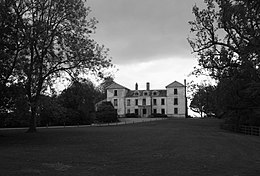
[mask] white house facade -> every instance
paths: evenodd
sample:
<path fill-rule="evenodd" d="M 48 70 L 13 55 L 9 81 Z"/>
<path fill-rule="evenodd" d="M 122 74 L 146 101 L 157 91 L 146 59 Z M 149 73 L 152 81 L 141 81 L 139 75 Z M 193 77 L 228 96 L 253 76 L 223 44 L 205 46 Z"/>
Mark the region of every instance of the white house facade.
<path fill-rule="evenodd" d="M 186 86 L 176 81 L 166 86 L 166 89 L 160 90 L 150 90 L 150 83 L 147 83 L 146 90 L 138 90 L 138 84 L 135 85 L 135 90 L 131 90 L 117 83 L 113 83 L 107 87 L 107 101 L 111 102 L 117 110 L 119 116 L 123 117 L 127 114 L 134 113 L 142 117 L 148 117 L 152 114 L 165 114 L 169 117 L 186 117 L 187 113 L 186 87 Z"/>

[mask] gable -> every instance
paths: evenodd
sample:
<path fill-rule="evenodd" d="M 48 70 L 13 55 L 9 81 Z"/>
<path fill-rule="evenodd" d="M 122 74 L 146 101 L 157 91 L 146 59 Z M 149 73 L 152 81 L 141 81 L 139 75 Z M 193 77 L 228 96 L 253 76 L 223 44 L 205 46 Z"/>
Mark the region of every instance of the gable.
<path fill-rule="evenodd" d="M 170 84 L 166 86 L 166 88 L 170 88 L 181 87 L 185 87 L 185 86 L 177 81 L 175 81 Z"/>
<path fill-rule="evenodd" d="M 114 82 L 105 89 L 127 89 L 127 90 L 129 89 L 115 82 Z"/>

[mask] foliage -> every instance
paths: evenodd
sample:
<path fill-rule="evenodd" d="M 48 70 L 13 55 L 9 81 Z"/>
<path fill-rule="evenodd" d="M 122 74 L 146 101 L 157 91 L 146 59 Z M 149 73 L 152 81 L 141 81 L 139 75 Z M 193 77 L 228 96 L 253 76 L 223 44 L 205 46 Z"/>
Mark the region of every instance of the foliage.
<path fill-rule="evenodd" d="M 252 121 L 258 121 L 256 115 L 260 106 L 254 102 L 259 96 L 259 92 L 256 91 L 254 87 L 259 84 L 260 80 L 260 23 L 260 1 L 256 0 L 205 0 L 206 8 L 201 10 L 196 6 L 193 7 L 193 12 L 196 20 L 189 22 L 191 26 L 191 31 L 194 35 L 188 39 L 193 51 L 198 56 L 199 68 L 196 68 L 193 73 L 198 75 L 201 74 L 208 74 L 213 78 L 217 80 L 218 84 L 215 92 L 216 94 L 216 112 L 223 117 L 230 119 L 235 119 L 236 123 L 248 124 L 248 118 Z M 243 96 L 244 90 L 247 90 L 249 97 Z M 252 114 L 248 112 L 255 112 Z"/>
<path fill-rule="evenodd" d="M 114 81 L 114 78 L 111 76 L 107 76 L 109 77 L 104 78 L 103 82 L 100 84 L 99 89 L 102 94 L 101 95 L 100 100 L 103 100 L 107 98 L 107 95 L 106 88 L 111 85 Z"/>
<path fill-rule="evenodd" d="M 68 122 L 66 123 L 75 124 L 88 124 L 92 123 L 93 119 L 92 118 L 92 114 L 95 110 L 95 102 L 98 102 L 97 98 L 99 97 L 100 93 L 96 88 L 91 81 L 87 80 L 83 80 L 80 82 L 73 82 L 71 86 L 64 90 L 58 98 L 60 103 L 63 107 L 67 109 L 67 116 Z"/>
<path fill-rule="evenodd" d="M 19 57 L 19 53 L 23 48 L 24 50 L 24 44 L 18 31 L 17 17 L 16 16 L 13 8 L 12 7 L 12 3 L 13 5 L 14 1 L 4 1 L 2 0 L 0 3 L 0 58 L 0 84 L 1 88 L 3 88 L 8 85 L 14 82 L 18 84 L 20 75 L 18 75 L 18 69 L 21 69 L 21 66 L 22 58 L 18 59 Z"/>
<path fill-rule="evenodd" d="M 80 82 L 76 81 L 70 86 L 66 89 L 58 96 L 51 96 L 41 95 L 38 102 L 37 115 L 37 125 L 40 126 L 67 125 L 74 125 L 91 124 L 94 120 L 95 103 L 98 101 L 102 93 L 99 90 L 91 81 L 82 79 Z M 9 108 L 2 109 L 5 110 L 0 112 L 0 127 L 23 127 L 28 126 L 28 118 L 30 117 L 29 110 L 29 106 L 27 103 L 25 89 L 16 85 L 12 85 L 7 89 L 6 96 L 10 102 L 5 106 Z"/>
<path fill-rule="evenodd" d="M 39 102 L 39 107 L 38 112 L 39 116 L 38 125 L 43 126 L 60 125 L 64 125 L 64 124 L 67 120 L 67 109 L 62 106 L 58 101 L 57 97 L 41 96 Z"/>
<path fill-rule="evenodd" d="M 96 116 L 96 120 L 99 122 L 106 123 L 114 122 L 118 122 L 119 121 L 118 119 L 118 115 L 116 109 L 115 110 L 111 102 L 102 102 L 97 108 Z"/>
<path fill-rule="evenodd" d="M 140 116 L 138 114 L 134 113 L 128 113 L 124 116 L 127 118 L 140 118 Z"/>
<path fill-rule="evenodd" d="M 236 91 L 236 96 L 234 96 L 234 100 L 230 103 L 234 103 L 228 105 L 228 114 L 224 116 L 229 118 L 226 119 L 227 123 L 232 123 L 238 125 L 243 125 L 260 126 L 260 109 L 259 105 L 260 101 L 260 84 L 258 83 L 254 83 L 249 85 L 247 84 L 237 85 L 236 89 L 238 89 L 237 93 Z"/>
<path fill-rule="evenodd" d="M 51 86 L 56 77 L 62 76 L 66 73 L 75 78 L 80 74 L 92 72 L 98 73 L 102 76 L 102 69 L 107 68 L 111 66 L 111 60 L 107 58 L 107 49 L 97 44 L 90 36 L 95 30 L 96 18 L 89 19 L 90 8 L 86 7 L 84 1 L 80 0 L 34 0 L 8 1 L 2 0 L 0 6 L 0 8 L 5 10 L 1 10 L 0 19 L 4 19 L 0 26 L 1 34 L 1 39 L 5 40 L 3 47 L 1 44 L 1 53 L 7 53 L 1 56 L 1 71 L 1 84 L 5 87 L 8 83 L 12 85 L 12 80 L 23 83 L 25 87 L 31 112 L 30 127 L 29 131 L 36 131 L 36 121 L 37 109 L 39 105 L 40 96 L 45 92 L 48 86 Z"/>
<path fill-rule="evenodd" d="M 155 118 L 165 118 L 169 117 L 165 114 L 157 113 L 153 113 L 152 115 L 151 113 L 151 116 L 148 117 Z"/>
<path fill-rule="evenodd" d="M 0 126 L 3 127 L 23 127 L 28 126 L 28 117 L 30 116 L 29 111 L 29 107 L 24 87 L 22 85 L 18 84 L 13 84 L 11 85 L 2 87 L 1 92 L 0 91 L 2 102 L 1 100 L 0 107 L 0 114 L 1 122 Z"/>
<path fill-rule="evenodd" d="M 255 0 L 251 1 L 245 0 L 241 0 L 237 1 L 233 0 L 208 0 L 206 1 L 207 8 L 201 10 L 196 6 L 193 7 L 193 12 L 195 16 L 195 20 L 190 22 L 191 28 L 191 32 L 194 33 L 194 38 L 189 38 L 188 40 L 193 50 L 198 56 L 199 65 L 210 74 L 213 78 L 219 79 L 222 78 L 243 76 L 244 78 L 259 79 L 259 56 L 260 52 L 259 45 L 260 45 L 259 30 L 260 25 L 259 23 L 260 15 L 259 10 L 260 2 Z M 195 70 L 201 73 L 202 70 Z"/>
<path fill-rule="evenodd" d="M 12 1 L 1 1 L 0 6 L 0 63 L 0 91 L 1 89 L 0 96 L 0 112 L 2 115 L 13 110 L 14 108 L 14 102 L 19 93 L 23 94 L 21 90 L 23 86 L 19 83 L 19 79 L 15 79 L 13 73 L 16 73 L 20 63 L 18 59 L 17 53 L 20 48 L 19 46 L 21 43 L 18 36 L 16 29 L 17 24 L 15 22 L 15 15 L 13 12 L 11 7 Z"/>
<path fill-rule="evenodd" d="M 192 99 L 190 105 L 191 110 L 195 112 L 200 114 L 201 117 L 205 116 L 203 115 L 210 116 L 215 115 L 216 113 L 215 109 L 216 110 L 215 106 L 216 102 L 215 98 L 217 98 L 213 95 L 215 95 L 215 87 L 210 85 L 198 85 L 196 90 L 195 91 Z"/>

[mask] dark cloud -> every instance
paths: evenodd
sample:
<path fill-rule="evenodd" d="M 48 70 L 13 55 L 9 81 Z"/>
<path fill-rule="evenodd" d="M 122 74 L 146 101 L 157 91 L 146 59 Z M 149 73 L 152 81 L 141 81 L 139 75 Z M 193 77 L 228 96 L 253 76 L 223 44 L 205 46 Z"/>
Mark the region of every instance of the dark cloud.
<path fill-rule="evenodd" d="M 97 32 L 94 37 L 99 43 L 103 44 L 110 49 L 110 54 L 116 64 L 124 64 L 136 62 L 142 62 L 155 59 L 162 58 L 178 57 L 191 58 L 190 49 L 187 39 L 189 31 L 188 21 L 192 20 L 193 16 L 191 11 L 192 7 L 195 3 L 200 4 L 204 1 L 202 0 L 125 0 L 88 0 L 87 2 L 90 6 L 92 10 L 92 16 L 95 16 L 99 20 L 99 24 L 97 26 Z"/>

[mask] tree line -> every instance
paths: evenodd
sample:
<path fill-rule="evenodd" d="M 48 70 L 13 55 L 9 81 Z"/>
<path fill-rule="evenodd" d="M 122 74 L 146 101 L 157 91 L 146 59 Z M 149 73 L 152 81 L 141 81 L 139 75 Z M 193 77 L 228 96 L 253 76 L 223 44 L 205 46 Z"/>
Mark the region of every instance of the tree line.
<path fill-rule="evenodd" d="M 105 84 L 109 84 L 113 80 L 107 81 L 109 80 L 104 81 L 101 85 L 95 86 L 90 80 L 86 79 L 81 79 L 81 80 L 73 82 L 58 95 L 54 94 L 52 96 L 46 95 L 41 95 L 39 99 L 38 106 L 36 112 L 36 126 L 49 126 L 72 125 L 88 125 L 93 123 L 106 122 L 117 122 L 117 114 L 114 110 L 113 106 L 109 105 L 103 104 L 97 107 L 96 104 L 100 101 L 106 99 Z M 8 99 L 12 99 L 14 100 L 8 109 L 10 111 L 7 113 L 1 113 L 0 127 L 28 127 L 30 115 L 29 110 L 30 106 L 24 97 L 26 96 L 25 91 L 22 87 L 16 87 L 9 90 L 9 95 Z M 101 108 L 108 108 L 108 111 L 98 110 Z M 109 115 L 112 111 L 113 114 L 109 116 Z"/>
<path fill-rule="evenodd" d="M 88 80 L 83 80 L 81 81 L 75 81 L 58 95 L 54 95 L 50 96 L 46 95 L 40 95 L 36 112 L 36 122 L 37 126 L 65 125 L 91 124 L 94 119 L 93 113 L 95 110 L 95 102 L 96 102 L 104 97 L 103 92 L 90 81 Z M 29 127 L 29 122 L 28 120 L 30 117 L 29 109 L 30 107 L 25 97 L 26 97 L 25 89 L 22 87 L 16 87 L 12 89 L 8 89 L 9 93 L 8 100 L 12 99 L 13 101 L 8 108 L 8 113 L 2 113 L 0 127 Z"/>
<path fill-rule="evenodd" d="M 198 66 L 193 72 L 194 75 L 207 75 L 216 81 L 217 85 L 199 85 L 196 89 L 190 107 L 194 110 L 202 114 L 210 115 L 212 114 L 218 117 L 223 118 L 229 123 L 238 125 L 242 124 L 247 125 L 255 125 L 260 126 L 260 36 L 260 1 L 256 0 L 205 0 L 206 7 L 202 9 L 195 5 L 192 11 L 195 17 L 195 20 L 189 22 L 191 29 L 191 35 L 188 40 L 193 51 L 196 55 L 198 60 Z"/>

